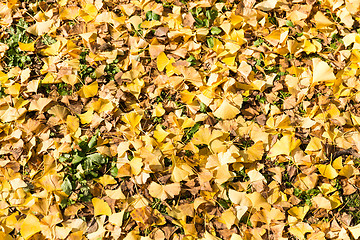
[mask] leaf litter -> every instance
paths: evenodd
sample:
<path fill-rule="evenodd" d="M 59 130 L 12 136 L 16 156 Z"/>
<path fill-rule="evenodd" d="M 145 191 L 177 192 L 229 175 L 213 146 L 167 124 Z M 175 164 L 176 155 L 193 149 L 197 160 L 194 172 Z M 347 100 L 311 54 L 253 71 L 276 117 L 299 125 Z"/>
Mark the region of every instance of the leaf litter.
<path fill-rule="evenodd" d="M 205 1 L 90 1 L 13 1 L 0 2 L 0 145 L 0 239 L 284 239 L 356 239 L 360 238 L 359 159 L 360 120 L 359 105 L 359 1 L 325 0 Z"/>

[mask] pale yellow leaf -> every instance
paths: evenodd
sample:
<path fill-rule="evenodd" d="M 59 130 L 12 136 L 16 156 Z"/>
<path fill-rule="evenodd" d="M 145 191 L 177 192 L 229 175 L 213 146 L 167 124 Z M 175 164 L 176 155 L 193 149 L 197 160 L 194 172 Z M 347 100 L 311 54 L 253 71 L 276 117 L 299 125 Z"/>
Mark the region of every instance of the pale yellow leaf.
<path fill-rule="evenodd" d="M 240 110 L 236 107 L 230 104 L 228 100 L 226 98 L 219 107 L 214 113 L 214 116 L 225 120 L 230 119 L 232 119 L 237 116 L 236 115 L 240 113 Z"/>

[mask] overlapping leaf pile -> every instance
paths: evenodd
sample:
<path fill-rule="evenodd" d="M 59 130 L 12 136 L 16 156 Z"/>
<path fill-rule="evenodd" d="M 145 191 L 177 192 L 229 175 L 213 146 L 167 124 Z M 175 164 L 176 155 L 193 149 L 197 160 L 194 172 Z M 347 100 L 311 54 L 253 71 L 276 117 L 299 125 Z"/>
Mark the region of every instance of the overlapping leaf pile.
<path fill-rule="evenodd" d="M 24 1 L 11 0 L 0 3 L 0 83 L 0 239 L 11 239 L 264 239 L 356 239 L 360 237 L 359 157 L 360 143 L 359 83 L 360 45 L 359 21 L 360 1 L 344 0 L 186 1 L 106 1 L 96 0 Z"/>

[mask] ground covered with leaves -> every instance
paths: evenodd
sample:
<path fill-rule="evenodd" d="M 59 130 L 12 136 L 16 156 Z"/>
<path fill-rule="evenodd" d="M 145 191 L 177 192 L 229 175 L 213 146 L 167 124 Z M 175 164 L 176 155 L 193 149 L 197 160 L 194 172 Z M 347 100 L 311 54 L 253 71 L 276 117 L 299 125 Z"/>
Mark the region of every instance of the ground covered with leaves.
<path fill-rule="evenodd" d="M 9 0 L 0 4 L 0 239 L 91 239 L 180 239 L 313 239 L 358 239 L 360 235 L 360 128 L 360 70 L 360 0 L 311 0 L 173 1 L 143 0 L 139 1 L 65 0 L 28 1 Z"/>

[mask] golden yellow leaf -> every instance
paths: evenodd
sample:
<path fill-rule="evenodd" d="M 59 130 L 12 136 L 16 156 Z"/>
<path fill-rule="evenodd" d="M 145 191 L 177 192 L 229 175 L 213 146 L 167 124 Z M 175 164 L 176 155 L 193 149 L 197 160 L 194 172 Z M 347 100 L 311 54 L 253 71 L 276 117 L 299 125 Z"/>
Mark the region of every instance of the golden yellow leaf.
<path fill-rule="evenodd" d="M 29 213 L 22 223 L 21 225 L 20 232 L 22 237 L 26 240 L 28 239 L 36 233 L 41 231 L 41 228 L 39 219 L 35 216 Z"/>
<path fill-rule="evenodd" d="M 157 67 L 159 71 L 163 71 L 168 64 L 169 64 L 170 60 L 169 60 L 164 52 L 162 52 L 158 55 L 157 60 Z"/>
<path fill-rule="evenodd" d="M 79 14 L 79 16 L 83 18 L 86 21 L 84 22 L 89 22 L 95 18 L 97 16 L 98 12 L 97 8 L 94 5 L 90 4 L 86 4 L 84 8 L 80 9 Z"/>
<path fill-rule="evenodd" d="M 308 223 L 300 222 L 290 227 L 289 230 L 290 233 L 295 236 L 299 239 L 301 240 L 305 239 L 305 234 L 313 231 L 313 229 Z"/>
<path fill-rule="evenodd" d="M 157 125 L 156 128 L 155 132 L 154 130 L 154 135 L 153 135 L 156 140 L 160 143 L 171 133 L 166 132 L 160 125 Z"/>
<path fill-rule="evenodd" d="M 49 98 L 40 98 L 36 100 L 33 100 L 30 104 L 30 105 L 28 109 L 30 111 L 37 111 L 42 112 L 47 109 L 45 108 L 53 101 Z"/>
<path fill-rule="evenodd" d="M 256 6 L 255 4 L 255 8 L 257 8 L 263 11 L 269 11 L 274 9 L 278 1 L 279 0 L 266 0 L 262 2 L 257 4 Z"/>
<path fill-rule="evenodd" d="M 293 216 L 302 221 L 306 215 L 310 208 L 309 206 L 305 206 L 303 207 L 293 207 L 288 210 L 288 213 Z"/>
<path fill-rule="evenodd" d="M 329 179 L 333 179 L 337 177 L 338 175 L 337 171 L 334 168 L 331 164 L 321 164 L 317 165 L 317 167 L 322 176 L 323 176 Z"/>
<path fill-rule="evenodd" d="M 106 175 L 101 176 L 97 181 L 98 182 L 104 186 L 111 185 L 111 184 L 115 184 L 118 182 L 114 179 L 115 178 L 110 175 L 104 174 Z"/>
<path fill-rule="evenodd" d="M 122 117 L 122 121 L 123 121 L 131 126 L 131 127 L 134 131 L 139 124 L 142 118 L 142 115 L 138 114 L 134 111 L 127 113 Z"/>
<path fill-rule="evenodd" d="M 60 19 L 65 20 L 73 20 L 77 18 L 79 14 L 79 7 L 75 6 L 67 6 L 65 7 L 60 7 L 59 10 L 59 15 Z"/>
<path fill-rule="evenodd" d="M 253 192 L 255 193 L 248 194 L 246 195 L 249 200 L 250 198 L 251 204 L 252 202 L 252 207 L 257 210 L 260 210 L 262 208 L 269 210 L 271 209 L 271 205 L 267 202 L 261 194 L 257 192 Z"/>
<path fill-rule="evenodd" d="M 126 197 L 123 193 L 121 189 L 121 187 L 117 188 L 119 189 L 111 190 L 105 190 L 106 195 L 112 199 L 118 200 L 119 199 L 126 199 Z"/>
<path fill-rule="evenodd" d="M 20 92 L 21 86 L 19 83 L 14 83 L 14 84 L 8 87 L 5 91 L 5 93 L 9 94 L 14 97 L 18 96 Z"/>
<path fill-rule="evenodd" d="M 233 224 L 235 224 L 236 217 L 232 209 L 230 208 L 224 211 L 219 219 L 219 221 L 225 224 L 228 229 L 230 229 Z"/>
<path fill-rule="evenodd" d="M 279 155 L 285 155 L 289 156 L 293 150 L 299 146 L 300 146 L 301 142 L 299 139 L 294 140 L 296 139 L 295 138 L 289 135 L 285 135 L 287 136 L 283 136 L 280 140 L 276 142 L 270 150 L 268 154 L 268 157 L 275 157 Z"/>
<path fill-rule="evenodd" d="M 35 42 L 37 41 L 34 41 L 30 43 L 26 43 L 18 42 L 20 50 L 25 51 L 35 51 Z"/>
<path fill-rule="evenodd" d="M 71 133 L 75 133 L 78 130 L 79 126 L 79 118 L 75 116 L 69 115 L 68 115 L 66 120 L 67 126 Z"/>
<path fill-rule="evenodd" d="M 165 111 L 161 102 L 154 108 L 152 115 L 152 117 L 160 117 L 164 115 L 165 113 Z"/>
<path fill-rule="evenodd" d="M 8 75 L 1 71 L 0 72 L 0 82 L 3 84 L 7 82 L 8 80 Z"/>
<path fill-rule="evenodd" d="M 89 109 L 88 111 L 82 114 L 78 114 L 78 116 L 80 119 L 81 124 L 86 124 L 91 123 L 91 122 L 93 118 L 93 113 L 94 113 L 93 109 Z"/>
<path fill-rule="evenodd" d="M 92 106 L 94 111 L 98 112 L 99 113 L 110 111 L 114 109 L 112 102 L 107 99 L 100 98 L 95 102 L 93 102 Z"/>
<path fill-rule="evenodd" d="M 317 29 L 318 28 L 322 28 L 330 26 L 334 24 L 334 23 L 327 18 L 321 11 L 317 11 L 317 12 L 314 17 L 314 21 L 315 21 Z"/>
<path fill-rule="evenodd" d="M 131 171 L 131 173 L 135 175 L 139 175 L 142 169 L 143 164 L 142 159 L 143 158 L 135 157 L 130 161 Z"/>
<path fill-rule="evenodd" d="M 344 176 L 348 178 L 349 178 L 354 174 L 355 170 L 354 166 L 350 165 L 346 165 L 342 168 L 341 169 L 339 173 L 337 173 L 341 176 Z"/>
<path fill-rule="evenodd" d="M 92 201 L 94 208 L 94 216 L 103 215 L 105 215 L 110 216 L 112 213 L 111 209 L 108 204 L 108 203 L 103 200 L 99 198 L 93 198 Z"/>
<path fill-rule="evenodd" d="M 89 85 L 84 85 L 78 92 L 79 96 L 83 98 L 88 98 L 92 97 L 96 95 L 98 91 L 98 83 L 99 82 L 95 81 Z"/>

